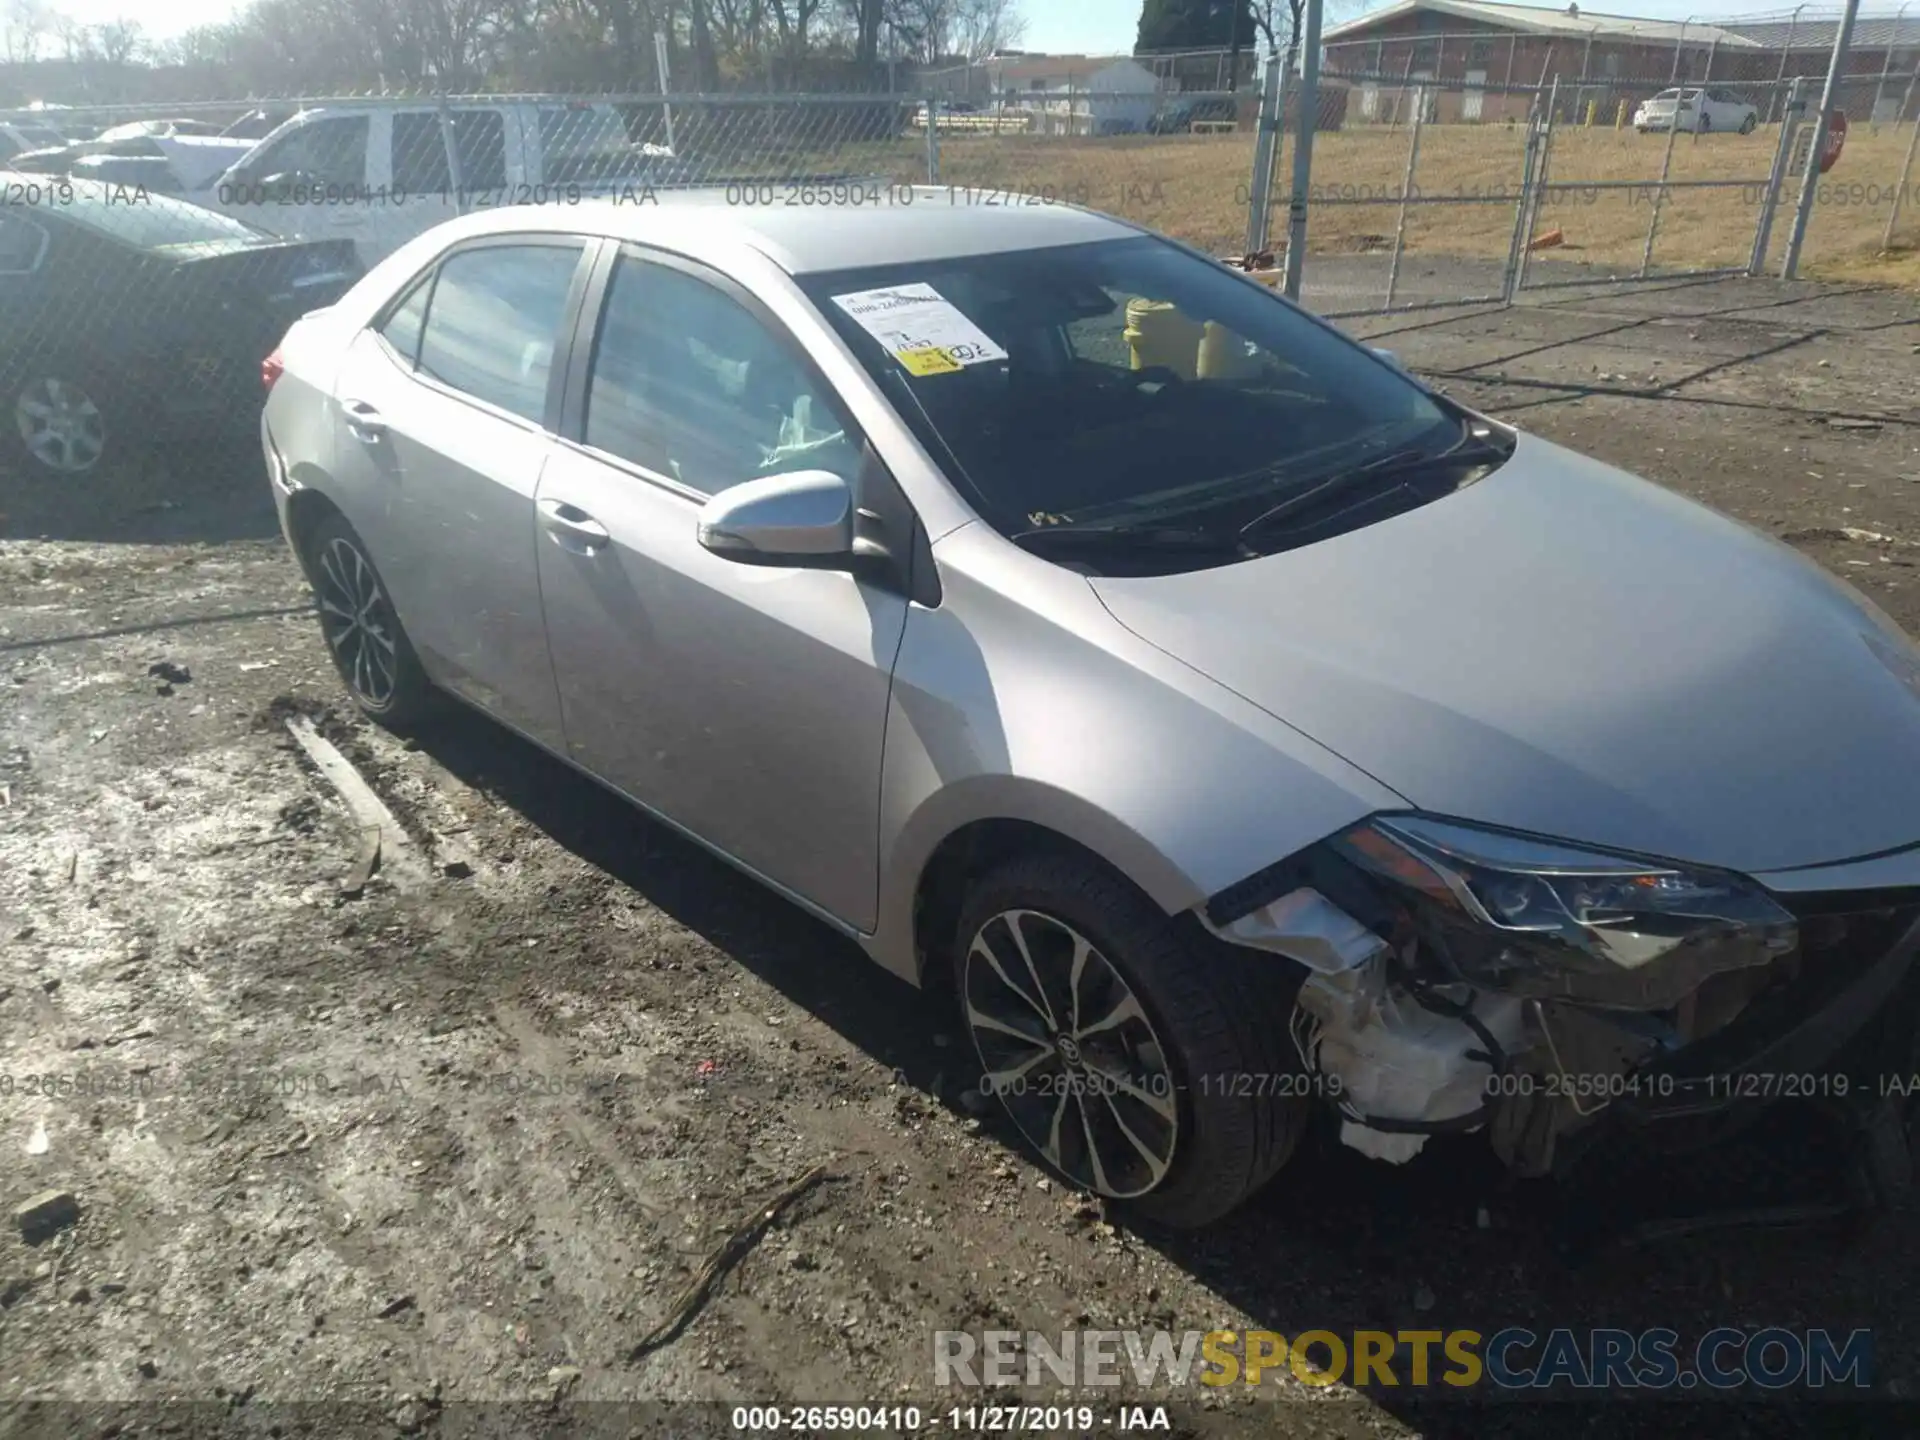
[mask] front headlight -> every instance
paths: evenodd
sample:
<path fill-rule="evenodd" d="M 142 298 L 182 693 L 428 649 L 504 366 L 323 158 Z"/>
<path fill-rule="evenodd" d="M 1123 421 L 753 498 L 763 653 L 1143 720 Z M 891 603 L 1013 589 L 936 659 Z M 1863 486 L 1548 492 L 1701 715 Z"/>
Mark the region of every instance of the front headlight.
<path fill-rule="evenodd" d="M 1498 991 L 1636 1010 L 1670 1008 L 1718 971 L 1765 965 L 1797 946 L 1794 918 L 1754 882 L 1725 872 L 1667 865 L 1420 816 L 1376 817 L 1336 837 L 1332 847 L 1346 859 L 1397 888 L 1421 937 L 1464 979 Z"/>

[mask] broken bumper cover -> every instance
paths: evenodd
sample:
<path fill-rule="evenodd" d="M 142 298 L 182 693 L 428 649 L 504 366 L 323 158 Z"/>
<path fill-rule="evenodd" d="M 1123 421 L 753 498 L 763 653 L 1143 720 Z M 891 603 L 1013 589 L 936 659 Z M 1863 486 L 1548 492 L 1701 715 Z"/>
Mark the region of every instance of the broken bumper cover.
<path fill-rule="evenodd" d="M 1791 1017 L 1770 1025 L 1764 1012 L 1742 1017 L 1716 1036 L 1649 1062 L 1637 1073 L 1634 1091 L 1611 1101 L 1600 1124 L 1565 1159 L 1567 1166 L 1631 1132 L 1665 1150 L 1697 1149 L 1731 1139 L 1772 1106 L 1806 1102 L 1842 1113 L 1865 1114 L 1912 1086 L 1919 991 L 1914 963 L 1920 955 L 1920 906 L 1900 909 L 1892 943 L 1860 959 L 1840 988 L 1811 1003 L 1795 1004 L 1790 993 L 1772 1008 Z M 1810 987 L 1827 978 L 1817 972 L 1801 982 Z"/>
<path fill-rule="evenodd" d="M 1783 1101 L 1851 1122 L 1903 1112 L 1886 1081 L 1914 1068 L 1920 934 L 1920 850 L 1757 878 L 1704 871 L 1420 817 L 1380 817 L 1214 896 L 1203 917 L 1222 939 L 1286 955 L 1304 967 L 1293 1037 L 1303 1067 L 1328 1077 L 1348 1145 L 1389 1162 L 1410 1159 L 1429 1135 L 1480 1130 L 1516 1175 L 1561 1174 L 1625 1137 L 1635 1149 L 1699 1149 L 1735 1134 Z"/>

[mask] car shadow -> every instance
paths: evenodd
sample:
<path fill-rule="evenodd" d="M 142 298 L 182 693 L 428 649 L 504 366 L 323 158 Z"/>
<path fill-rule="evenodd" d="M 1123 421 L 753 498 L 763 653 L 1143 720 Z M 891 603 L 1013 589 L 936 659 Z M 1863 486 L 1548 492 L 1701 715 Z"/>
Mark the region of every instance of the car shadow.
<path fill-rule="evenodd" d="M 131 544 L 188 544 L 271 538 L 278 533 L 278 521 L 258 444 L 234 435 L 166 448 L 150 447 L 121 462 L 104 461 L 96 470 L 73 476 L 50 475 L 0 460 L 0 539 Z"/>
<path fill-rule="evenodd" d="M 1552 1182 L 1513 1182 L 1474 1136 L 1437 1141 L 1404 1166 L 1377 1163 L 1339 1145 L 1329 1123 L 1310 1132 L 1294 1160 L 1262 1194 L 1228 1220 L 1200 1233 L 1170 1233 L 1108 1217 L 1259 1325 L 1291 1338 L 1308 1331 L 1476 1332 L 1483 1337 L 1517 1326 L 1543 1337 L 1558 1328 L 1673 1329 L 1682 1354 L 1718 1325 L 1869 1328 L 1891 1338 L 1902 1297 L 1920 1277 L 1913 1238 L 1897 1216 L 1864 1245 L 1844 1230 L 1817 1227 L 1717 1232 L 1576 1260 L 1562 1243 L 1570 1227 L 1607 1220 L 1593 1211 L 1693 1194 L 1713 1199 L 1759 1181 L 1719 1160 L 1617 1178 L 1627 1194 L 1574 1193 Z M 958 1045 L 936 1046 L 936 1035 L 958 1039 L 942 998 L 879 971 L 853 943 L 535 747 L 464 710 L 422 739 L 422 747 L 462 781 L 493 794 L 550 837 L 726 953 L 932 1100 L 959 1110 Z M 1430 1436 L 1531 1434 L 1550 1418 L 1560 1434 L 1575 1406 L 1483 1405 L 1443 1381 L 1449 1367 L 1436 1341 L 1427 1387 L 1416 1386 L 1402 1346 L 1397 1384 L 1362 1386 L 1369 1400 Z M 1580 1414 L 1583 1435 L 1671 1434 L 1672 1408 L 1614 1404 Z M 1121 1325 L 1208 1329 L 1227 1322 L 1222 1314 L 1119 1316 Z M 1791 1162 L 1811 1158 L 1790 1135 L 1760 1141 Z M 985 1128 L 1012 1151 L 1023 1148 L 1015 1132 L 994 1113 Z M 1564 1385 L 1545 1398 L 1579 1398 Z"/>

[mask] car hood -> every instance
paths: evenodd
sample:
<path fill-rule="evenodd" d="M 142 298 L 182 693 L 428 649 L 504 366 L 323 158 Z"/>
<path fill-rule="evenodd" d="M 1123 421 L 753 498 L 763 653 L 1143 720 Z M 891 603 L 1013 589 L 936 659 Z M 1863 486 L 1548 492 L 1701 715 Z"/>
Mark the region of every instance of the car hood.
<path fill-rule="evenodd" d="M 1295 727 L 1429 812 L 1750 873 L 1812 865 L 1884 851 L 1920 841 L 1920 652 L 1868 602 L 1784 545 L 1650 483 L 1525 435 L 1509 462 L 1474 485 L 1364 529 L 1258 560 L 1183 575 L 1089 579 L 1105 606 L 1125 628 Z"/>

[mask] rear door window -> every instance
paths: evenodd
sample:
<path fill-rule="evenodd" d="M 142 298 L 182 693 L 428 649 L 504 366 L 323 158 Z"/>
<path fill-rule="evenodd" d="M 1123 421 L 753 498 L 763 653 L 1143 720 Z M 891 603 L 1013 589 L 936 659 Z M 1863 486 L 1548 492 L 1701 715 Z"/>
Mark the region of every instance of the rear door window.
<path fill-rule="evenodd" d="M 507 185 L 506 150 L 506 132 L 503 113 L 495 109 L 464 109 L 452 111 L 450 116 L 461 187 L 465 189 L 501 189 Z"/>
<path fill-rule="evenodd" d="M 392 311 L 384 322 L 376 327 L 377 331 L 410 368 L 414 365 L 419 353 L 428 299 L 431 291 L 433 278 L 430 274 L 418 281 L 406 299 Z"/>
<path fill-rule="evenodd" d="M 401 112 L 393 115 L 390 154 L 392 183 L 396 190 L 411 194 L 442 194 L 452 188 L 452 177 L 440 116 L 432 112 Z"/>
<path fill-rule="evenodd" d="M 469 396 L 536 423 L 544 421 L 549 383 L 570 287 L 584 247 L 578 242 L 491 245 L 455 253 L 440 265 L 419 344 L 418 371 Z"/>

